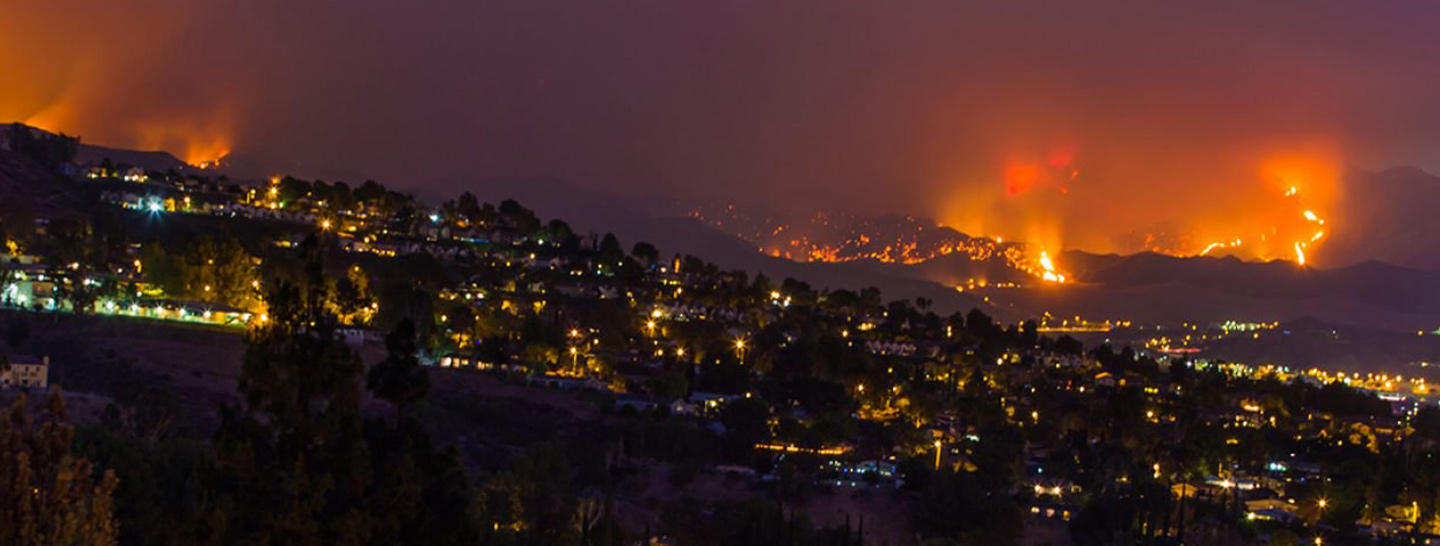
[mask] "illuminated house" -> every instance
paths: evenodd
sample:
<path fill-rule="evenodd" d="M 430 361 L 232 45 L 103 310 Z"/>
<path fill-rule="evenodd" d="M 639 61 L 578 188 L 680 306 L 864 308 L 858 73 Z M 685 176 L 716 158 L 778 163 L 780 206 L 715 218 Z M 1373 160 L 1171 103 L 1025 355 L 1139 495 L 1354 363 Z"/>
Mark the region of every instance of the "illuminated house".
<path fill-rule="evenodd" d="M 48 357 L 33 357 L 17 355 L 12 355 L 0 358 L 0 387 L 9 388 L 38 389 L 45 389 L 48 385 L 48 373 L 49 361 Z"/>
<path fill-rule="evenodd" d="M 721 409 L 728 403 L 744 398 L 746 396 L 703 392 L 696 392 L 687 398 L 688 404 L 671 407 L 674 412 L 685 414 L 692 414 L 702 416 L 718 416 Z"/>
<path fill-rule="evenodd" d="M 1253 520 L 1277 521 L 1284 523 L 1300 521 L 1299 509 L 1295 504 L 1279 498 L 1264 498 L 1245 502 L 1247 520 Z"/>
<path fill-rule="evenodd" d="M 42 308 L 54 309 L 59 301 L 55 297 L 56 282 L 49 274 L 46 266 L 32 262 L 28 263 L 18 260 L 11 263 L 11 271 L 15 274 L 10 282 L 0 286 L 0 305 L 19 308 L 26 308 L 38 306 Z"/>

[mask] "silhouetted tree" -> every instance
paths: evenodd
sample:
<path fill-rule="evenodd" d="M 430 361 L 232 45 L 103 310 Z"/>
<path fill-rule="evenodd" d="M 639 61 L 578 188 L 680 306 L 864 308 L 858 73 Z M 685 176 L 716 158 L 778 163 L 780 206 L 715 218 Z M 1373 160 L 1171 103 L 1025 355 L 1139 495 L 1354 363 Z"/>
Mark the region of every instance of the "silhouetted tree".
<path fill-rule="evenodd" d="M 641 241 L 636 243 L 633 248 L 631 254 L 637 259 L 649 264 L 653 264 L 659 260 L 659 251 L 653 244 Z"/>
<path fill-rule="evenodd" d="M 428 375 L 421 366 L 417 355 L 418 347 L 414 323 L 407 319 L 401 321 L 393 331 L 387 335 L 385 340 L 387 351 L 386 358 L 373 367 L 368 374 L 367 387 L 374 392 L 376 396 L 395 406 L 397 423 L 402 419 L 407 408 L 427 394 L 429 387 Z"/>
<path fill-rule="evenodd" d="M 111 546 L 117 543 L 118 529 L 112 513 L 112 496 L 117 484 L 115 473 L 107 471 L 96 481 L 91 463 L 85 459 L 71 455 L 74 428 L 67 423 L 64 401 L 57 390 L 51 394 L 46 418 L 41 422 L 34 420 L 28 411 L 26 397 L 20 396 L 0 424 L 0 545 L 25 545 Z"/>

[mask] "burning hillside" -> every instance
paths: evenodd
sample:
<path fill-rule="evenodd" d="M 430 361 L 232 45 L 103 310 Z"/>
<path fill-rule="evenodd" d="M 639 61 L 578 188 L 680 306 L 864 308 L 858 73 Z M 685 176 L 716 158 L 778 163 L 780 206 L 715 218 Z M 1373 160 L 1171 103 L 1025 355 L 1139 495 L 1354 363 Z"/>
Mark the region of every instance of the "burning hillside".
<path fill-rule="evenodd" d="M 733 205 L 719 207 L 690 209 L 689 215 L 755 245 L 761 251 L 768 255 L 800 262 L 846 262 L 866 260 L 894 264 L 917 264 L 941 257 L 955 255 L 977 263 L 991 263 L 1022 272 L 1037 279 L 1053 283 L 1062 283 L 1067 280 L 1044 249 L 999 239 L 973 237 L 925 219 L 896 216 L 872 218 L 845 213 L 820 212 L 793 218 L 781 214 L 755 212 Z"/>
<path fill-rule="evenodd" d="M 1146 217 L 1140 196 L 1097 196 L 1090 193 L 1071 147 L 1059 147 L 1034 160 L 1012 159 L 997 170 L 1001 184 L 965 186 L 965 211 L 956 215 L 950 227 L 927 219 L 907 216 L 868 217 L 838 212 L 819 212 L 803 215 L 763 212 L 732 205 L 690 208 L 689 215 L 747 241 L 768 255 L 800 262 L 846 262 L 867 260 L 884 263 L 917 264 L 953 254 L 977 263 L 994 262 L 1040 280 L 1060 284 L 1073 279 L 1056 260 L 1061 250 L 1077 248 L 1130 254 L 1148 251 L 1178 257 L 1230 256 L 1257 261 L 1286 260 L 1302 265 L 1312 263 L 1333 230 L 1330 218 L 1341 194 L 1337 163 L 1306 157 L 1269 159 L 1253 169 L 1255 182 L 1244 192 L 1220 192 L 1196 203 L 1158 227 L 1109 237 L 1110 244 L 1090 244 L 1096 228 L 1120 224 L 1129 218 L 1097 216 L 1084 207 L 1097 198 L 1136 203 L 1137 216 Z M 1167 210 L 1178 205 L 1163 203 L 1154 207 Z"/>
<path fill-rule="evenodd" d="M 1338 223 L 1344 226 L 1340 153 L 1332 146 L 1322 143 L 1288 148 L 1293 152 L 1245 154 L 1202 162 L 1185 173 L 1136 172 L 1148 162 L 1138 157 L 1125 164 L 1083 165 L 1074 145 L 1056 146 L 1042 153 L 1010 153 L 1008 159 L 972 176 L 991 182 L 958 181 L 942 213 L 945 223 L 968 233 L 1028 242 L 1042 248 L 1126 254 L 1150 252 L 1175 256 L 1231 256 L 1254 261 L 1286 260 L 1302 265 L 1313 263 L 1336 264 L 1322 251 Z M 1181 184 L 1175 182 L 1195 179 L 1199 172 L 1214 180 L 1206 184 Z"/>

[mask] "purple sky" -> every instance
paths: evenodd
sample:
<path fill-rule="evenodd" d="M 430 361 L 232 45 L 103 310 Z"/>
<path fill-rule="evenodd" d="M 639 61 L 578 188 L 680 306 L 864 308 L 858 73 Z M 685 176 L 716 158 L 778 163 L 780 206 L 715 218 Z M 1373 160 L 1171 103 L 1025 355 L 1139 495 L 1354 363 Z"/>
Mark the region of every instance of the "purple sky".
<path fill-rule="evenodd" d="M 787 210 L 833 203 L 863 212 L 930 215 L 969 229 L 1013 233 L 1025 225 L 1052 223 L 1069 240 L 1095 246 L 1116 232 L 1166 221 L 1213 223 L 1269 194 L 1263 166 L 1279 157 L 1374 168 L 1406 163 L 1440 171 L 1440 3 L 1429 1 L 1345 2 L 1322 0 L 1005 2 L 656 0 L 650 1 L 139 0 L 116 2 L 0 0 L 0 116 L 82 135 L 90 143 L 166 148 L 194 158 L 227 149 L 246 156 L 344 169 L 416 189 L 439 179 L 541 174 L 618 192 L 739 197 Z M 1013 203 L 1001 194 L 1007 170 L 1017 164 L 1043 164 L 1059 154 L 1070 160 L 1041 177 L 1081 171 L 1065 189 Z M 975 223 L 975 214 L 998 210 L 1021 219 Z"/>

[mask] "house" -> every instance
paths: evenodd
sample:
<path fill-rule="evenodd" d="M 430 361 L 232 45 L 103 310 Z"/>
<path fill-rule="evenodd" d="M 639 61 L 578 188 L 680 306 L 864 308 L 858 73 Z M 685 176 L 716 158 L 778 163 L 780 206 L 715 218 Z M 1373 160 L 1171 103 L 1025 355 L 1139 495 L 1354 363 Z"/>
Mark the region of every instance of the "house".
<path fill-rule="evenodd" d="M 915 344 L 905 341 L 895 341 L 873 340 L 866 343 L 867 350 L 874 354 L 900 356 L 910 356 L 914 355 L 917 349 Z"/>
<path fill-rule="evenodd" d="M 1294 522 L 1300 519 L 1298 506 L 1280 498 L 1266 498 L 1245 501 L 1247 519 L 1254 520 L 1278 521 L 1284 523 Z"/>
<path fill-rule="evenodd" d="M 615 399 L 615 407 L 618 411 L 627 408 L 637 412 L 647 412 L 652 410 L 656 407 L 656 403 L 647 399 L 635 397 L 619 397 Z"/>
<path fill-rule="evenodd" d="M 48 387 L 48 377 L 49 357 L 34 357 L 18 355 L 9 355 L 0 357 L 0 387 L 9 388 L 44 389 Z"/>
<path fill-rule="evenodd" d="M 695 392 L 687 399 L 689 411 L 679 413 L 693 413 L 697 415 L 708 416 L 716 416 L 724 405 L 739 399 L 745 398 L 748 396 L 703 392 Z"/>
<path fill-rule="evenodd" d="M 343 328 L 339 328 L 337 332 L 347 345 L 354 347 L 362 346 L 366 344 L 382 342 L 384 338 L 383 334 L 376 330 L 357 327 L 347 327 Z"/>

